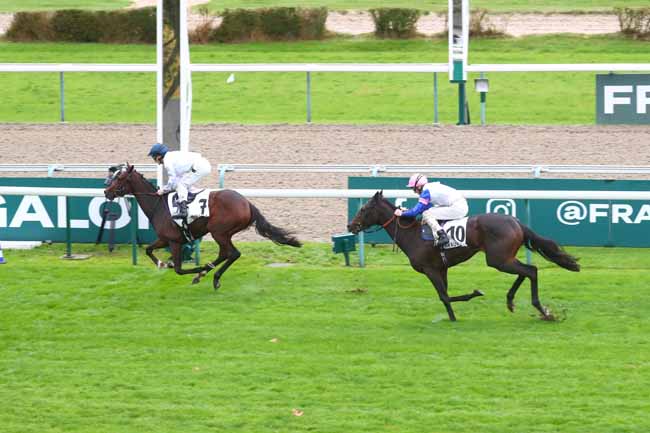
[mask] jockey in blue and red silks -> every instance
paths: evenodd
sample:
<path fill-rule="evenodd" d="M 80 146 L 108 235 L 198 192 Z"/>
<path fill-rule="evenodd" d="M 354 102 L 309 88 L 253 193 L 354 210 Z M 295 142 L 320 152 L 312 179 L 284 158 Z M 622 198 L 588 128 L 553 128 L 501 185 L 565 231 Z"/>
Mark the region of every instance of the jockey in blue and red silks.
<path fill-rule="evenodd" d="M 448 237 L 437 220 L 451 220 L 465 217 L 468 213 L 468 205 L 466 200 L 460 192 L 450 187 L 439 182 L 429 182 L 424 175 L 416 173 L 410 177 L 407 187 L 411 188 L 420 196 L 416 206 L 409 210 L 395 209 L 395 216 L 415 217 L 421 213 L 423 222 L 430 226 L 434 235 L 437 239 L 436 244 L 440 246 L 446 245 L 449 241 Z"/>

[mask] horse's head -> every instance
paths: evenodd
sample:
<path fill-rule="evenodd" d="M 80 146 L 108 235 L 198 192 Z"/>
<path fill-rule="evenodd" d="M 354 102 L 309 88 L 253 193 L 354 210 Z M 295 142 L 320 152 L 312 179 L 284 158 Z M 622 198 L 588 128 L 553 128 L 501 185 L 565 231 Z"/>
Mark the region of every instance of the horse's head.
<path fill-rule="evenodd" d="M 362 206 L 348 226 L 348 230 L 356 234 L 363 230 L 364 230 L 373 225 L 383 225 L 393 212 L 394 208 L 383 196 L 383 191 L 378 191 L 367 203 Z"/>
<path fill-rule="evenodd" d="M 128 194 L 133 194 L 133 189 L 130 180 L 131 176 L 134 172 L 134 166 L 127 163 L 123 164 L 111 167 L 111 168 L 105 182 L 106 187 L 104 191 L 105 197 L 110 200 L 112 200 L 117 197 L 122 197 Z"/>

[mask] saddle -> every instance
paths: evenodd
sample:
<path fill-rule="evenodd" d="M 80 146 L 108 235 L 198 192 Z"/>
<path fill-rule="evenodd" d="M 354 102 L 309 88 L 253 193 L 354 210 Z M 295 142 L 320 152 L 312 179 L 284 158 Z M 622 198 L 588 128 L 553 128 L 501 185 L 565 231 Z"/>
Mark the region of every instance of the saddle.
<path fill-rule="evenodd" d="M 468 218 L 464 216 L 464 218 L 453 220 L 438 220 L 442 228 L 447 234 L 449 238 L 449 243 L 441 248 L 444 250 L 467 246 L 466 240 L 466 226 Z M 429 225 L 425 224 L 422 224 L 421 231 L 421 239 L 428 241 L 432 241 L 436 239 Z"/>
<path fill-rule="evenodd" d="M 193 192 L 188 192 L 188 198 L 187 203 L 188 211 L 188 215 L 187 219 L 172 219 L 179 227 L 187 242 L 192 242 L 194 239 L 191 234 L 189 226 L 194 220 L 200 217 L 205 217 L 209 216 L 209 210 L 207 204 L 209 192 L 204 189 Z M 171 212 L 173 213 L 173 209 L 178 207 L 178 193 L 169 194 L 168 203 Z M 194 201 L 199 197 L 201 197 L 195 204 Z"/>
<path fill-rule="evenodd" d="M 204 191 L 204 189 L 202 189 L 195 192 L 188 192 L 187 203 L 188 205 L 192 203 L 196 197 Z M 178 203 L 178 193 L 174 192 L 172 200 L 172 202 L 176 207 Z"/>
<path fill-rule="evenodd" d="M 421 239 L 424 240 L 429 241 L 433 241 L 436 239 L 430 226 L 429 225 L 422 222 L 421 227 Z M 438 221 L 442 228 L 446 223 L 450 221 L 451 220 L 438 220 Z"/>

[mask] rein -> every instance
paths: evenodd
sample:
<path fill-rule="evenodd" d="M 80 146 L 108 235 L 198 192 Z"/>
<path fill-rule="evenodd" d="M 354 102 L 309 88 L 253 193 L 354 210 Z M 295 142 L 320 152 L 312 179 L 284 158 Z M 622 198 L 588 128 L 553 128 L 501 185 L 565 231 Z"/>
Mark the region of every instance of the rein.
<path fill-rule="evenodd" d="M 157 194 L 157 192 L 136 192 L 134 191 L 128 194 L 135 196 L 159 196 L 159 200 L 156 203 L 151 213 L 154 214 L 160 205 L 161 202 L 164 201 L 164 197 Z M 135 171 L 130 171 L 127 175 L 121 182 L 126 182 L 131 180 L 131 177 Z M 117 191 L 121 193 L 124 185 L 120 185 L 120 187 Z M 150 183 L 149 182 L 140 175 L 146 183 Z M 122 194 L 125 195 L 127 194 Z"/>
<path fill-rule="evenodd" d="M 413 227 L 419 221 L 415 220 L 406 226 L 401 225 L 398 217 L 394 213 L 391 218 L 384 223 L 379 227 L 374 230 L 370 231 L 362 231 L 367 234 L 375 233 L 383 229 L 387 229 L 390 224 L 397 219 L 394 232 L 393 241 L 393 251 L 396 252 L 397 237 L 399 228 L 404 229 L 408 229 Z"/>
<path fill-rule="evenodd" d="M 393 215 L 383 226 L 385 229 L 393 220 L 397 219 L 395 226 L 394 234 L 393 239 L 393 252 L 397 252 L 397 246 L 398 230 L 399 228 L 404 229 L 408 229 L 414 226 L 417 222 L 417 220 L 414 220 L 413 222 L 406 226 L 402 226 L 400 223 L 400 219 L 394 214 Z"/>

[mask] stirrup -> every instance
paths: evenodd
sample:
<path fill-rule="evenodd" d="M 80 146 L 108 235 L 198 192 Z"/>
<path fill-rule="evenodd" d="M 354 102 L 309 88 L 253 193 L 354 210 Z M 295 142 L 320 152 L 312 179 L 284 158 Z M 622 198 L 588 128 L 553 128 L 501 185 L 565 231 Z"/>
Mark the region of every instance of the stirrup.
<path fill-rule="evenodd" d="M 187 203 L 185 202 L 179 202 L 177 207 L 177 211 L 172 217 L 172 218 L 177 219 L 181 219 L 186 220 L 188 216 L 188 210 Z"/>
<path fill-rule="evenodd" d="M 449 238 L 444 230 L 440 229 L 437 233 L 436 231 L 437 240 L 436 241 L 436 245 L 442 247 L 446 246 L 450 242 Z"/>

